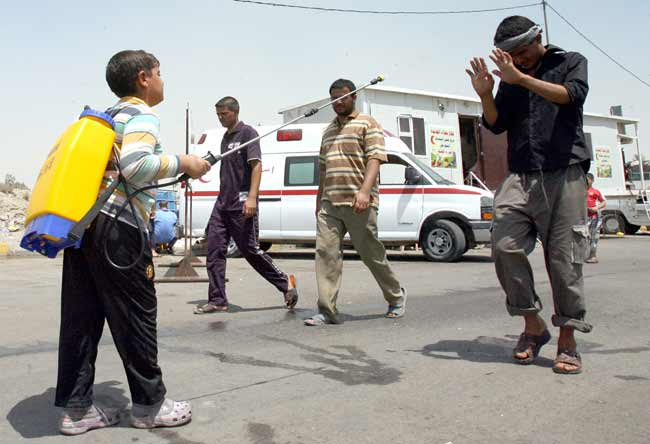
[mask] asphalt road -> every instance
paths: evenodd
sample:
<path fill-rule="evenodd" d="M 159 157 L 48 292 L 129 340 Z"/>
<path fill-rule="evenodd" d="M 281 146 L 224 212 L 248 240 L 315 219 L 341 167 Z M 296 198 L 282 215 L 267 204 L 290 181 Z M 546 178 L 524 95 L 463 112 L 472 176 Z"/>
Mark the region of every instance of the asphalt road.
<path fill-rule="evenodd" d="M 294 313 L 283 308 L 281 295 L 252 271 L 242 259 L 230 260 L 228 272 L 232 312 L 198 316 L 191 313 L 194 305 L 206 298 L 207 284 L 159 284 L 159 357 L 170 397 L 193 400 L 194 420 L 186 427 L 148 431 L 132 429 L 125 417 L 119 426 L 72 438 L 58 435 L 53 396 L 56 381 L 61 261 L 35 257 L 0 258 L 0 443 L 160 443 L 173 444 L 252 443 L 262 444 L 339 443 L 650 443 L 650 236 L 602 239 L 600 250 L 601 264 L 585 266 L 588 318 L 596 326 L 591 334 L 577 336 L 586 371 L 578 376 L 555 375 L 551 370 L 558 331 L 533 366 L 513 365 L 510 353 L 522 328 L 522 320 L 507 316 L 488 250 L 473 251 L 457 264 L 431 264 L 416 253 L 390 253 L 391 262 L 409 293 L 406 317 L 395 321 L 383 318 L 386 307 L 376 284 L 361 262 L 354 256 L 346 257 L 340 308 L 346 315 L 345 325 L 305 328 L 301 319 L 313 314 L 316 300 L 313 252 L 274 252 L 279 267 L 297 275 L 301 299 Z M 99 403 L 121 406 L 127 418 L 130 398 L 122 365 L 106 329 L 97 361 L 96 396 Z M 550 288 L 539 249 L 531 257 L 547 322 L 551 314 Z M 156 259 L 161 264 L 174 258 Z"/>

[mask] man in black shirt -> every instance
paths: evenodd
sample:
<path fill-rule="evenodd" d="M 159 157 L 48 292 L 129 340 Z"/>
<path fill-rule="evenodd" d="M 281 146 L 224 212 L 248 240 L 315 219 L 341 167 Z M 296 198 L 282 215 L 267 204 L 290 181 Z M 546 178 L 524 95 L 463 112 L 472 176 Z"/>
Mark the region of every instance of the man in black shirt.
<path fill-rule="evenodd" d="M 245 259 L 256 271 L 284 295 L 284 301 L 288 309 L 293 309 L 298 301 L 295 276 L 285 274 L 259 246 L 258 237 L 258 200 L 262 169 L 262 155 L 260 145 L 257 141 L 225 158 L 220 163 L 220 191 L 209 221 L 207 231 L 208 243 L 207 270 L 209 279 L 208 302 L 198 305 L 193 312 L 199 314 L 228 311 L 229 305 L 225 287 L 226 255 L 228 244 L 232 238 Z M 215 106 L 219 121 L 228 130 L 224 133 L 221 143 L 221 154 L 259 137 L 255 129 L 239 120 L 239 103 L 235 98 L 228 96 L 218 101 Z"/>
<path fill-rule="evenodd" d="M 497 67 L 492 73 L 501 79 L 497 94 L 493 96 L 494 79 L 483 58 L 473 58 L 467 71 L 483 106 L 483 125 L 497 134 L 507 131 L 509 172 L 495 195 L 492 241 L 496 272 L 507 297 L 506 307 L 511 316 L 524 316 L 525 327 L 512 356 L 519 364 L 530 364 L 537 356 L 541 347 L 551 339 L 545 321 L 538 315 L 543 306 L 535 291 L 532 270 L 526 255 L 534 248 L 537 237 L 541 240 L 552 289 L 555 311 L 551 323 L 560 328 L 558 351 L 553 370 L 558 373 L 579 373 L 583 368 L 574 337 L 574 328 L 588 333 L 593 327 L 584 321 L 585 315 L 582 268 L 587 249 L 586 175 L 592 155 L 583 134 L 583 105 L 588 91 L 586 59 L 578 53 L 565 51 L 552 45 L 544 46 L 541 41 L 541 27 L 525 17 L 513 16 L 503 20 L 498 27 L 494 39 L 495 49 L 490 57 Z"/>

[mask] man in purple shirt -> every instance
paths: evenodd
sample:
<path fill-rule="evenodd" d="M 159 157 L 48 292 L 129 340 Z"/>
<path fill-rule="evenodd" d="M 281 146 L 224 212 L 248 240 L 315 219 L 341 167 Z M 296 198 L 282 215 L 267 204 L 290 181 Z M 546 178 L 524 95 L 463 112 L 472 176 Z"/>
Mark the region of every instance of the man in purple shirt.
<path fill-rule="evenodd" d="M 256 271 L 283 294 L 285 303 L 288 309 L 294 308 L 298 300 L 298 295 L 295 283 L 295 276 L 283 273 L 266 253 L 259 248 L 258 237 L 258 199 L 262 170 L 260 145 L 258 141 L 223 159 L 220 164 L 220 191 L 208 224 L 208 244 L 207 267 L 209 279 L 209 289 L 208 302 L 197 306 L 193 313 L 198 314 L 228 311 L 228 301 L 225 290 L 226 253 L 229 240 L 233 239 L 243 256 Z M 238 120 L 239 104 L 234 97 L 224 97 L 215 104 L 218 120 L 227 130 L 221 142 L 221 150 L 222 154 L 258 137 L 258 133 L 250 126 Z"/>

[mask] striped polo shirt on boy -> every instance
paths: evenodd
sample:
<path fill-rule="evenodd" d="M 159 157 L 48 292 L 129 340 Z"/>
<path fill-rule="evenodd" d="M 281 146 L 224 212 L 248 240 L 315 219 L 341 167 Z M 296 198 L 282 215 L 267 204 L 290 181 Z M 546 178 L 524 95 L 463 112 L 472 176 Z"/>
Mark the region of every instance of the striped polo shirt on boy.
<path fill-rule="evenodd" d="M 355 195 L 362 188 L 367 162 L 372 159 L 376 159 L 383 163 L 387 161 L 383 131 L 374 118 L 368 115 L 362 114 L 355 110 L 352 114 L 346 117 L 342 125 L 337 116 L 324 132 L 321 145 L 319 158 L 320 170 L 325 172 L 325 178 L 323 186 L 322 200 L 330 201 L 334 206 L 352 206 Z M 378 209 L 379 201 L 379 195 L 378 182 L 371 188 L 370 199 L 370 206 Z"/>
<path fill-rule="evenodd" d="M 159 179 L 170 178 L 175 176 L 179 173 L 180 163 L 179 157 L 175 155 L 163 155 L 160 143 L 160 121 L 156 113 L 141 99 L 134 97 L 124 97 L 117 104 L 105 111 L 112 116 L 115 122 L 115 143 L 118 149 L 120 161 L 121 173 L 127 181 L 130 194 L 136 189 L 156 184 Z M 138 194 L 132 201 L 136 214 L 131 211 L 131 206 L 127 204 L 126 208 L 121 214 L 119 220 L 137 228 L 135 217 L 138 218 L 140 229 L 147 231 L 150 211 L 155 203 L 156 189 L 152 189 Z M 121 183 L 103 207 L 102 212 L 114 217 L 127 198 L 124 187 Z M 100 190 L 100 194 L 107 188 L 114 179 L 105 176 Z M 113 156 L 107 167 L 107 171 L 118 171 Z"/>

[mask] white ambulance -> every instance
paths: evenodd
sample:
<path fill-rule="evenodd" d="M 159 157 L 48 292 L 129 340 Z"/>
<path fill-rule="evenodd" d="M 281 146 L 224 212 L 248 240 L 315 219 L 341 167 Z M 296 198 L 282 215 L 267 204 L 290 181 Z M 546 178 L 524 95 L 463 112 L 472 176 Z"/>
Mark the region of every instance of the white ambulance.
<path fill-rule="evenodd" d="M 378 216 L 379 238 L 388 246 L 412 245 L 419 244 L 426 258 L 433 261 L 457 261 L 469 248 L 489 242 L 493 201 L 493 193 L 479 188 L 455 184 L 443 178 L 421 160 L 415 157 L 401 140 L 386 132 L 386 149 L 389 161 L 380 168 L 380 206 Z M 294 124 L 261 139 L 263 173 L 261 182 L 259 204 L 260 246 L 266 250 L 272 243 L 291 244 L 310 244 L 315 242 L 316 235 L 315 204 L 319 176 L 318 158 L 321 139 L 326 124 Z M 192 182 L 192 190 L 184 190 L 192 199 L 192 236 L 203 237 L 214 204 L 219 192 L 219 163 L 206 176 Z M 202 156 L 209 152 L 218 153 L 225 129 L 206 130 L 193 147 L 193 153 Z M 273 126 L 260 126 L 255 129 L 261 135 L 273 130 Z"/>

